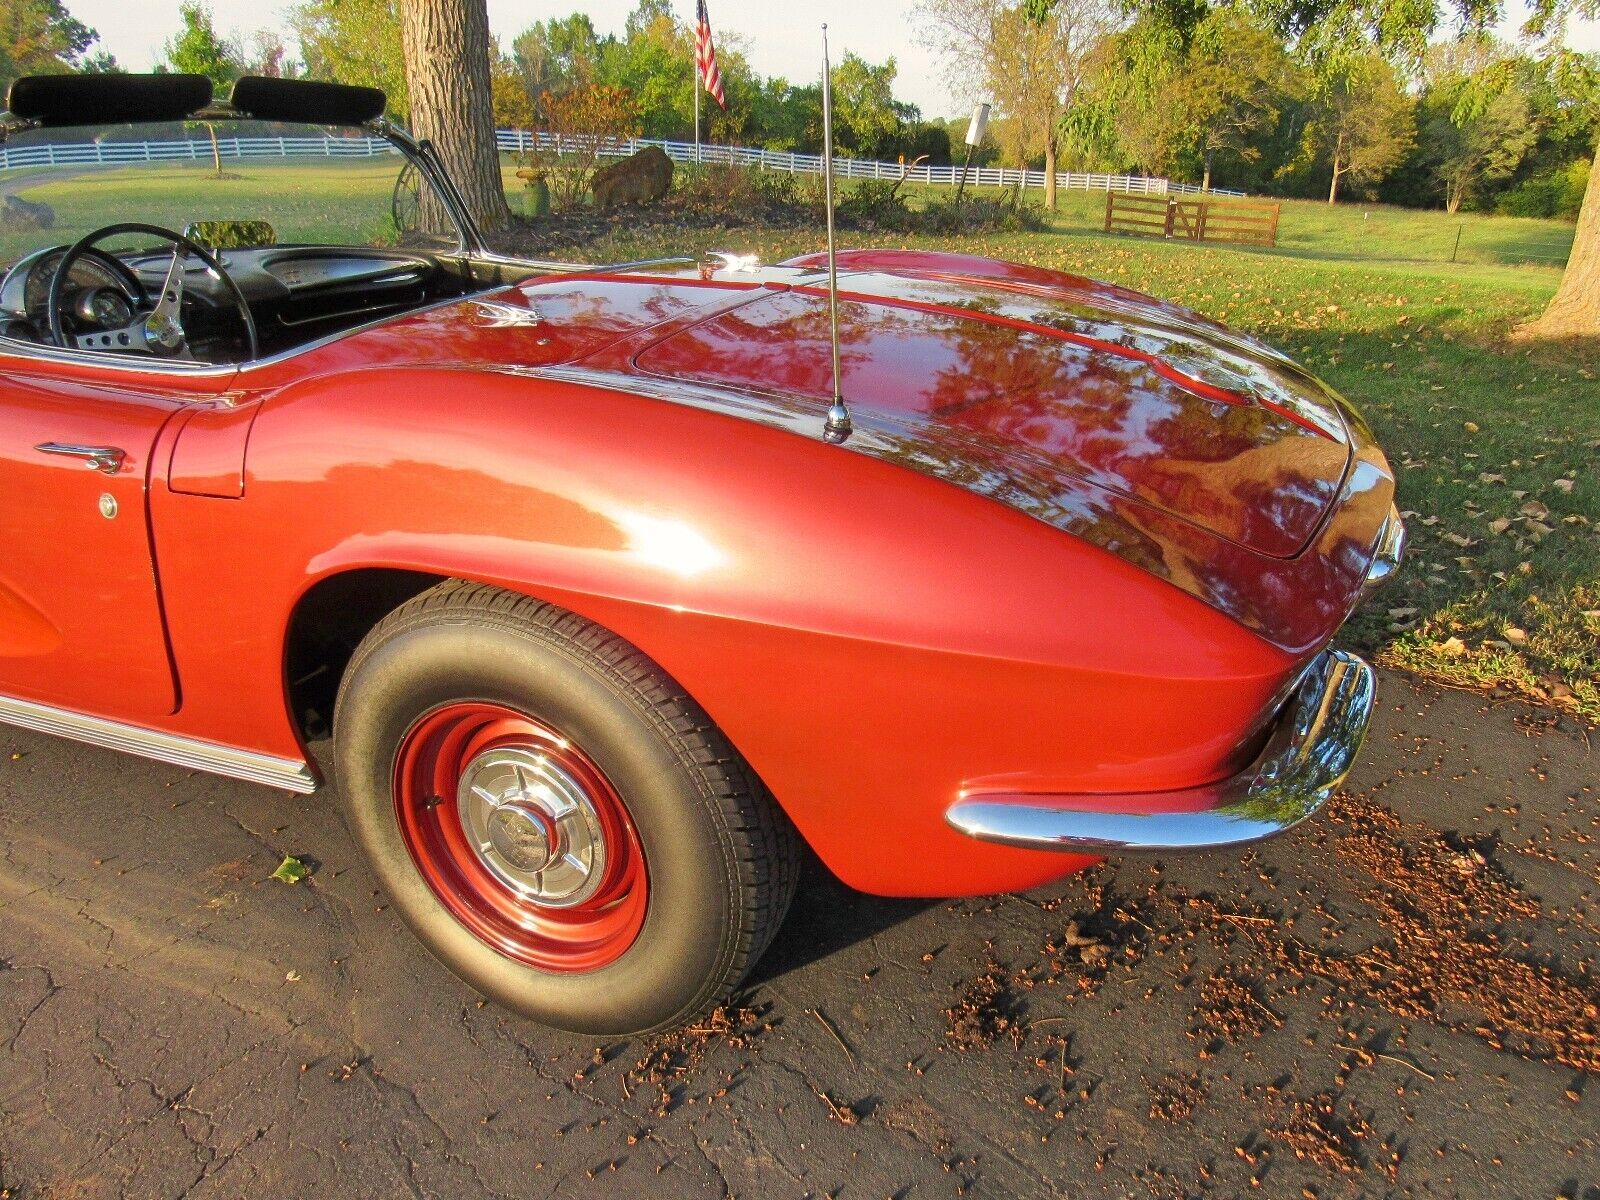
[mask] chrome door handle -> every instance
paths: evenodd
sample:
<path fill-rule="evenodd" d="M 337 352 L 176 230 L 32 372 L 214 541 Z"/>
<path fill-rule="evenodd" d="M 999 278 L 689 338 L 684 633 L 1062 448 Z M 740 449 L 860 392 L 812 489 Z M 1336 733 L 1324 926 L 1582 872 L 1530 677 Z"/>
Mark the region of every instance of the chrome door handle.
<path fill-rule="evenodd" d="M 127 455 L 120 448 L 48 442 L 37 445 L 33 448 L 39 453 L 83 459 L 86 467 L 110 475 L 117 474 Z"/>

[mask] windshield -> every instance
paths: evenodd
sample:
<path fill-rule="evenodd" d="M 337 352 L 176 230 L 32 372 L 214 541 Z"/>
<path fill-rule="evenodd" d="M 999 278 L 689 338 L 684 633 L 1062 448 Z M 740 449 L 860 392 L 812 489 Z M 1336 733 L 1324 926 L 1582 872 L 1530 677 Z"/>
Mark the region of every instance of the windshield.
<path fill-rule="evenodd" d="M 32 130 L 13 134 L 0 149 L 0 264 L 8 266 L 39 249 L 71 243 L 95 229 L 121 222 L 141 222 L 181 231 L 198 224 L 197 239 L 213 246 L 248 245 L 441 246 L 441 240 L 421 233 L 425 195 L 434 211 L 429 184 L 390 143 L 356 130 L 238 121 Z"/>

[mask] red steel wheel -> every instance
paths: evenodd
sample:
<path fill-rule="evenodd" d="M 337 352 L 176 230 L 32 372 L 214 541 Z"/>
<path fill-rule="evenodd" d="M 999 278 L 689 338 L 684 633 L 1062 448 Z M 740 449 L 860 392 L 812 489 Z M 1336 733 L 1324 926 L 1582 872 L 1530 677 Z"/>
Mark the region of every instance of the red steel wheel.
<path fill-rule="evenodd" d="M 355 842 L 394 909 L 438 960 L 485 996 L 518 1013 L 566 1030 L 610 1036 L 651 1032 L 690 1021 L 724 1001 L 777 931 L 796 887 L 799 837 L 746 762 L 706 714 L 656 663 L 618 636 L 560 607 L 479 584 L 448 580 L 419 594 L 384 617 L 363 639 L 342 676 L 333 725 L 340 805 Z"/>
<path fill-rule="evenodd" d="M 423 715 L 403 737 L 396 756 L 393 795 L 401 835 L 416 867 L 436 897 L 475 936 L 504 955 L 538 969 L 558 973 L 591 972 L 616 962 L 636 942 L 649 904 L 649 879 L 640 839 L 621 796 L 598 765 L 576 744 L 539 720 L 500 704 L 464 701 L 446 704 Z"/>

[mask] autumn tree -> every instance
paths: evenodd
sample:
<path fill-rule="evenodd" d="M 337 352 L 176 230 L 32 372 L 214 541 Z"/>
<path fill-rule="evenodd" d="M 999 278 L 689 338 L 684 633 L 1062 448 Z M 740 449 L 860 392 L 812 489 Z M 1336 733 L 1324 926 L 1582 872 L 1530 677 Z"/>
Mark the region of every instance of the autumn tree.
<path fill-rule="evenodd" d="M 514 58 L 496 52 L 491 63 L 491 78 L 493 121 L 497 129 L 531 129 L 537 122 L 535 103 Z"/>
<path fill-rule="evenodd" d="M 494 126 L 491 69 L 491 42 L 485 0 L 401 0 L 401 29 L 412 130 L 431 142 L 458 188 L 470 214 L 485 231 L 499 230 L 509 222 Z M 426 202 L 422 216 L 425 226 L 441 231 L 445 225 L 443 212 L 430 212 Z"/>
<path fill-rule="evenodd" d="M 115 69 L 115 61 L 107 52 L 94 50 L 98 34 L 74 18 L 58 0 L 6 0 L 0 7 L 0 96 L 15 78 L 26 75 Z"/>
<path fill-rule="evenodd" d="M 1403 90 L 1391 66 L 1378 55 L 1370 54 L 1345 61 L 1333 77 L 1321 80 L 1302 142 L 1308 155 L 1327 164 L 1331 175 L 1328 203 L 1336 203 L 1342 181 L 1366 185 L 1379 183 L 1402 162 L 1414 144 L 1416 135 L 1415 102 Z"/>
<path fill-rule="evenodd" d="M 1279 39 L 1271 30 L 1241 11 L 1229 8 L 1216 10 L 1198 26 L 1165 100 L 1181 113 L 1203 168 L 1202 189 L 1210 190 L 1214 157 L 1220 153 L 1243 161 L 1260 158 L 1259 135 L 1278 120 L 1283 103 L 1301 92 L 1304 80 Z"/>
<path fill-rule="evenodd" d="M 970 99 L 975 81 L 1006 118 L 1009 155 L 1020 164 L 1042 154 L 1046 175 L 1045 201 L 1052 209 L 1056 202 L 1056 169 L 1061 142 L 1063 117 L 1070 111 L 1087 72 L 1093 51 L 1117 25 L 1115 10 L 1102 0 L 920 0 L 919 11 L 925 20 L 924 39 L 947 58 L 951 81 L 958 92 Z"/>
<path fill-rule="evenodd" d="M 559 208 L 572 208 L 582 203 L 605 150 L 617 140 L 637 136 L 641 119 L 636 99 L 625 89 L 594 83 L 584 83 L 560 93 L 548 91 L 540 98 L 540 125 L 556 138 L 552 149 L 537 155 L 551 184 L 553 199 Z"/>

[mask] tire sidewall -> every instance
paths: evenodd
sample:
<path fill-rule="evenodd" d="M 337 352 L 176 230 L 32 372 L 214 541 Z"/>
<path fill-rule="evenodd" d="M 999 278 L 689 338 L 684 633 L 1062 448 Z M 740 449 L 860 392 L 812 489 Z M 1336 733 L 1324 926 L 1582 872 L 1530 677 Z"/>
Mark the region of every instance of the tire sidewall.
<path fill-rule="evenodd" d="M 622 1034 L 673 1024 L 705 1005 L 721 988 L 735 949 L 739 896 L 736 856 L 704 775 L 695 770 L 647 701 L 552 634 L 475 615 L 471 620 L 416 619 L 389 634 L 351 665 L 336 712 L 335 741 L 342 803 L 347 824 L 396 910 L 435 957 L 481 992 L 518 1012 L 567 1030 Z M 649 889 L 646 916 L 636 941 L 614 962 L 592 971 L 563 973 L 541 970 L 504 956 L 471 933 L 436 896 L 418 869 L 400 831 L 393 792 L 396 755 L 408 731 L 429 711 L 460 700 L 502 704 L 545 723 L 582 748 L 609 779 L 622 798 L 643 847 Z"/>

